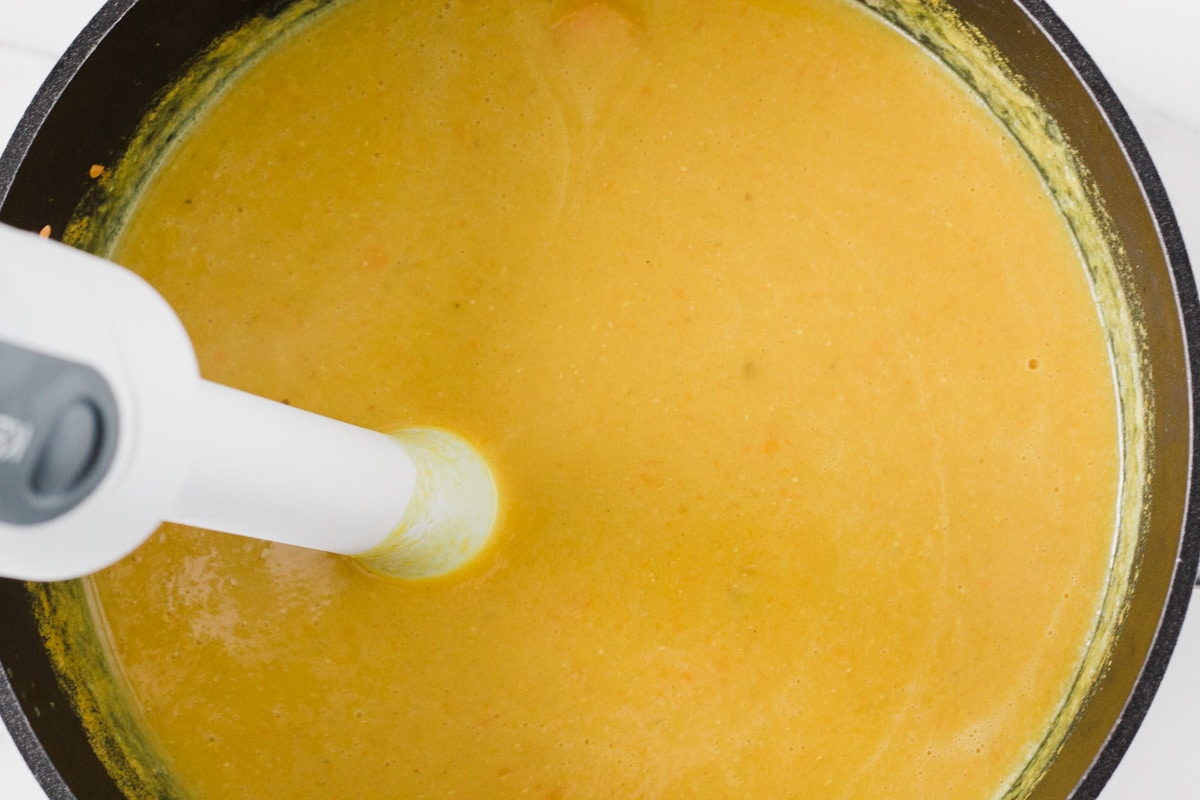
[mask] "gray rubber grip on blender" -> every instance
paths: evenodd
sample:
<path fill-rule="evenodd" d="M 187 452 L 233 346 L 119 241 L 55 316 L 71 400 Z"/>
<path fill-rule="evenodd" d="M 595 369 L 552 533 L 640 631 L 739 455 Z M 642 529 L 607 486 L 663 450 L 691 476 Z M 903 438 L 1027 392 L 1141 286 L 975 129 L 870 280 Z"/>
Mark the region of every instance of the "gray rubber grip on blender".
<path fill-rule="evenodd" d="M 34 525 L 51 520 L 76 507 L 97 487 L 112 464 L 118 437 L 118 411 L 115 397 L 101 373 L 90 367 L 0 341 L 0 521 L 14 525 Z"/>

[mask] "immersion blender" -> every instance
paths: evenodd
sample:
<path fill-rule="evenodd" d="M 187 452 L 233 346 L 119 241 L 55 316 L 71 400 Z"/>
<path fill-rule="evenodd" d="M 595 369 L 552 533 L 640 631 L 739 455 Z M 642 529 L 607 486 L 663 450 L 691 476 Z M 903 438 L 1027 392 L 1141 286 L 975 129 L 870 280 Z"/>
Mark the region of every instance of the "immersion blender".
<path fill-rule="evenodd" d="M 497 495 L 491 472 L 476 451 L 454 433 L 417 428 L 384 435 L 201 379 L 187 332 L 167 302 L 144 280 L 124 268 L 56 242 L 0 224 L 0 575 L 27 580 L 62 580 L 86 575 L 120 560 L 167 521 L 354 556 L 375 572 L 416 579 L 444 574 L 467 562 L 486 544 L 497 516 Z"/>

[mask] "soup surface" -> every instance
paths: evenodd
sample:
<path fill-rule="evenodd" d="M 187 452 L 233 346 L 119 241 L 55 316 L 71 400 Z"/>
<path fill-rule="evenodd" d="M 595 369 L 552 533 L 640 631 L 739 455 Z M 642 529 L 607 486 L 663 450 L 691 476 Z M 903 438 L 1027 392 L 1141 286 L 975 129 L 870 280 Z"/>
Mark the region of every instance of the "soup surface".
<path fill-rule="evenodd" d="M 1062 703 L 1095 625 L 1112 549 L 1119 461 L 1113 380 L 1103 330 L 1071 235 L 1022 152 L 975 98 L 931 57 L 867 12 L 838 0 L 483 3 L 352 0 L 325 12 L 264 57 L 216 100 L 158 169 L 126 225 L 113 255 L 150 279 L 182 314 L 208 378 L 377 430 L 432 424 L 461 432 L 485 454 L 501 482 L 501 523 L 495 546 L 478 563 L 446 579 L 408 584 L 372 575 L 347 558 L 171 526 L 91 584 L 132 704 L 181 785 L 195 798 L 994 798 L 1019 774 Z"/>

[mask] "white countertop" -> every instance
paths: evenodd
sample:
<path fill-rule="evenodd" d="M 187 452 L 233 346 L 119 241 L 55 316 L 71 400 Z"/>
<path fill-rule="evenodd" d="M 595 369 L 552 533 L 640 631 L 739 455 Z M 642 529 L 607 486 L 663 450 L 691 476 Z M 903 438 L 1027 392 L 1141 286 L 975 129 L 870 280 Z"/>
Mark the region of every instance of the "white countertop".
<path fill-rule="evenodd" d="M 1156 161 L 1195 261 L 1200 261 L 1200 5 L 1194 0 L 1050 0 L 1051 5 L 1080 39 L 1117 90 Z M 1200 641 L 1200 613 L 1190 615 L 1163 684 L 1148 717 L 1126 757 L 1101 796 L 1103 800 L 1195 800 L 1200 797 Z M 102 4 L 102 0 L 0 0 L 0 142 L 6 141 L 36 89 L 70 41 Z M 4 800 L 41 800 L 45 799 L 7 734 L 0 727 L 0 797 Z"/>

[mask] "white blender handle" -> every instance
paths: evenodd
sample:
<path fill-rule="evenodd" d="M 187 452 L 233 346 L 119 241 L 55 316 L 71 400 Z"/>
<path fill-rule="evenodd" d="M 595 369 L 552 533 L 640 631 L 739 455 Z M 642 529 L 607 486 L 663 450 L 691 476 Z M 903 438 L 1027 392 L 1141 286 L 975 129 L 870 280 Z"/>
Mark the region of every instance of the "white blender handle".
<path fill-rule="evenodd" d="M 137 547 L 165 520 L 356 556 L 375 571 L 405 577 L 430 577 L 451 571 L 475 555 L 488 540 L 496 515 L 496 492 L 490 470 L 470 446 L 450 432 L 416 429 L 389 435 L 360 428 L 202 380 L 189 339 L 170 306 L 150 285 L 129 271 L 66 246 L 0 224 L 0 575 L 29 580 L 56 580 L 78 577 L 110 565 Z"/>

